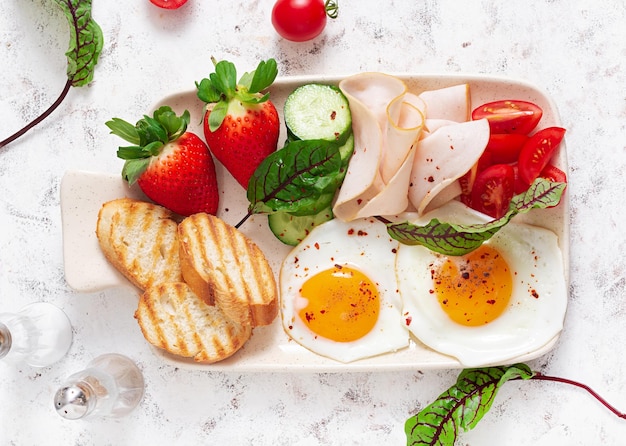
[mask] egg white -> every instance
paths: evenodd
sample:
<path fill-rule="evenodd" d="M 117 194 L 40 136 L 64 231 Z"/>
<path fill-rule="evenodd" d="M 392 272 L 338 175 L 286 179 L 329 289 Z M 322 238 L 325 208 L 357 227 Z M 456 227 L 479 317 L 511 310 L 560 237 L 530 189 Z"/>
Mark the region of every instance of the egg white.
<path fill-rule="evenodd" d="M 288 254 L 281 266 L 280 275 L 281 316 L 284 329 L 291 338 L 306 348 L 318 354 L 343 362 L 349 362 L 398 350 L 408 346 L 410 335 L 402 321 L 402 301 L 398 290 L 394 268 L 398 243 L 390 238 L 384 224 L 374 219 L 361 219 L 348 222 L 334 219 L 317 227 L 297 246 Z M 321 271 L 333 268 L 335 265 L 348 265 L 364 273 L 378 288 L 381 304 L 378 320 L 372 330 L 362 338 L 351 342 L 339 342 L 324 338 L 311 331 L 297 314 L 307 301 L 301 296 L 299 291 L 306 280 Z"/>
<path fill-rule="evenodd" d="M 397 253 L 396 268 L 399 288 L 404 302 L 404 316 L 410 320 L 409 329 L 419 341 L 434 350 L 457 358 L 464 368 L 506 363 L 521 355 L 540 349 L 554 339 L 562 329 L 567 305 L 567 288 L 563 259 L 556 234 L 546 229 L 526 224 L 509 223 L 493 236 L 487 243 L 499 251 L 509 265 L 512 275 L 513 285 L 510 303 L 501 316 L 486 325 L 473 327 L 463 326 L 452 321 L 442 308 L 435 293 L 428 292 L 434 287 L 431 275 L 431 266 L 437 259 L 437 254 L 424 247 L 401 245 Z M 456 201 L 423 217 L 418 223 L 422 224 L 433 218 L 461 223 L 474 223 L 485 219 Z M 534 290 L 538 297 L 533 297 Z"/>

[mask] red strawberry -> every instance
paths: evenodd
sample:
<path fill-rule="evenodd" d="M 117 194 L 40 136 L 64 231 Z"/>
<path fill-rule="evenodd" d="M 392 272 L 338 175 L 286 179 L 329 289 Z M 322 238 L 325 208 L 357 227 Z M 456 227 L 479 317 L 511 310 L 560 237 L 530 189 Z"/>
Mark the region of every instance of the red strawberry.
<path fill-rule="evenodd" d="M 204 120 L 204 135 L 211 152 L 226 168 L 243 187 L 247 188 L 249 179 L 262 160 L 277 149 L 280 126 L 277 110 L 269 99 L 269 93 L 264 94 L 260 93 L 272 84 L 278 73 L 275 59 L 270 59 L 266 62 L 262 61 L 253 72 L 244 74 L 238 82 L 235 66 L 227 61 L 214 62 L 216 71 L 196 85 L 198 97 L 207 104 Z"/>
<path fill-rule="evenodd" d="M 179 117 L 167 106 L 163 106 L 154 112 L 153 117 L 145 116 L 135 126 L 118 118 L 114 118 L 106 123 L 112 133 L 135 145 L 130 147 L 119 147 L 117 154 L 119 158 L 126 160 L 121 175 L 131 185 L 136 182 L 148 198 L 178 214 L 185 216 L 200 212 L 215 214 L 218 206 L 219 196 L 214 162 L 206 144 L 197 135 L 186 131 L 190 116 L 187 110 Z"/>

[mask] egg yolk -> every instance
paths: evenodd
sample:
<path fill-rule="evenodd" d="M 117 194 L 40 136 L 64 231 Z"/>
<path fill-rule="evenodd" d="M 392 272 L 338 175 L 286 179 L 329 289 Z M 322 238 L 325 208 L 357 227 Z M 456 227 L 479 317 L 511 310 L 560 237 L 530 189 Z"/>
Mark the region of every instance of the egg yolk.
<path fill-rule="evenodd" d="M 380 297 L 376 285 L 362 272 L 347 266 L 337 265 L 330 269 L 322 271 L 311 277 L 304 283 L 300 292 L 302 297 L 308 300 L 307 305 L 298 312 L 299 316 L 309 329 L 318 335 L 339 342 L 349 342 L 359 339 L 369 333 L 375 325 L 380 311 Z"/>
<path fill-rule="evenodd" d="M 483 244 L 481 247 L 467 255 L 447 258 L 437 269 L 433 270 L 434 290 L 443 309 L 452 320 L 459 324 L 467 326 L 477 326 L 486 324 L 494 320 L 503 313 L 510 301 L 512 290 L 512 277 L 508 264 L 496 249 Z"/>

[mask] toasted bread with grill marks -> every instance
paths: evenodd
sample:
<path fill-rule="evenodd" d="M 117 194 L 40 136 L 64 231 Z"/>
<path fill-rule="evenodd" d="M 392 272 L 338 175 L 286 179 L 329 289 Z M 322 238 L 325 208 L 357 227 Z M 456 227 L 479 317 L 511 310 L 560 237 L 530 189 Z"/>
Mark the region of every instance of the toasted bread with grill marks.
<path fill-rule="evenodd" d="M 277 286 L 273 272 L 264 254 L 258 246 L 240 231 L 217 217 L 202 212 L 185 218 L 178 226 L 178 233 L 181 268 L 184 280 L 197 295 L 210 305 L 216 305 L 230 318 L 237 323 L 255 326 L 271 324 L 278 312 Z"/>
<path fill-rule="evenodd" d="M 96 233 L 101 249 L 108 261 L 142 291 L 155 283 L 174 282 L 182 281 L 177 234 L 177 224 L 172 213 L 163 207 L 154 204 L 128 198 L 121 198 L 104 203 L 99 212 L 96 229 Z"/>
<path fill-rule="evenodd" d="M 201 299 L 183 282 L 157 284 L 148 288 L 141 296 L 135 315 L 144 336 L 151 344 L 173 354 L 193 359 L 198 362 L 213 363 L 228 358 L 240 349 L 251 336 L 252 326 L 238 324 L 229 319 L 219 307 L 208 305 Z"/>

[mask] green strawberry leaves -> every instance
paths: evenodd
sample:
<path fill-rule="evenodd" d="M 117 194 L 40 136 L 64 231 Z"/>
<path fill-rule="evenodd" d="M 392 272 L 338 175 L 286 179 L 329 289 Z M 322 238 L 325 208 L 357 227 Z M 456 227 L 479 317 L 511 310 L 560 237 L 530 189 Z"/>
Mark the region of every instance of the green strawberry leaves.
<path fill-rule="evenodd" d="M 237 100 L 245 104 L 259 104 L 269 100 L 269 93 L 264 94 L 260 93 L 271 86 L 278 74 L 277 64 L 274 59 L 262 60 L 254 71 L 244 73 L 237 83 L 237 72 L 233 63 L 226 61 L 218 62 L 212 58 L 216 70 L 207 77 L 196 83 L 198 98 L 207 104 L 211 111 L 209 118 L 209 127 L 212 132 L 218 129 L 227 115 L 229 103 L 233 100 Z"/>
<path fill-rule="evenodd" d="M 254 173 L 249 182 L 247 193 L 247 197 L 250 203 L 249 208 L 249 214 L 260 213 L 270 213 L 278 211 L 295 212 L 305 215 L 308 209 L 317 210 L 316 205 L 322 194 L 333 192 L 337 185 L 336 177 L 341 174 L 342 160 L 337 142 L 323 140 L 300 140 L 291 142 L 264 159 Z"/>
<path fill-rule="evenodd" d="M 158 156 L 163 146 L 178 139 L 185 133 L 190 120 L 190 113 L 186 109 L 180 117 L 168 106 L 163 106 L 153 112 L 152 117 L 146 115 L 133 126 L 133 125 L 119 118 L 114 118 L 104 124 L 111 130 L 111 133 L 134 145 L 118 148 L 117 156 L 126 161 L 122 170 L 122 176 L 130 185 L 134 184 L 147 167 L 152 156 Z"/>
<path fill-rule="evenodd" d="M 443 393 L 432 403 L 417 414 L 406 421 L 405 430 L 408 446 L 453 446 L 459 432 L 473 429 L 490 408 L 500 387 L 506 382 L 512 379 L 531 379 L 535 374 L 526 364 L 514 364 L 516 365 L 463 370 L 457 380 L 456 384 Z"/>
<path fill-rule="evenodd" d="M 271 86 L 278 74 L 277 65 L 276 61 L 272 58 L 267 61 L 261 61 L 256 69 L 251 73 L 245 73 L 239 84 L 247 86 L 249 92 L 254 94 L 261 92 Z M 252 78 L 250 81 L 247 79 Z"/>
<path fill-rule="evenodd" d="M 419 226 L 408 222 L 392 223 L 388 222 L 387 227 L 390 236 L 404 244 L 411 245 L 422 245 L 433 251 L 446 255 L 458 256 L 466 254 L 476 249 L 496 233 L 516 215 L 525 213 L 533 209 L 541 209 L 557 205 L 560 201 L 562 194 L 566 187 L 566 183 L 553 182 L 539 177 L 526 192 L 513 197 L 507 213 L 501 218 L 482 224 L 467 225 L 441 222 L 437 219 L 433 219 L 426 226 Z"/>

